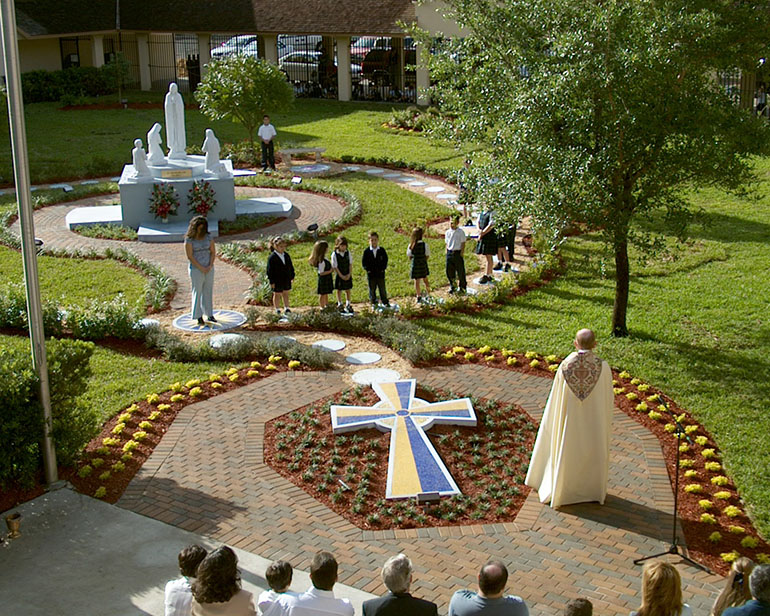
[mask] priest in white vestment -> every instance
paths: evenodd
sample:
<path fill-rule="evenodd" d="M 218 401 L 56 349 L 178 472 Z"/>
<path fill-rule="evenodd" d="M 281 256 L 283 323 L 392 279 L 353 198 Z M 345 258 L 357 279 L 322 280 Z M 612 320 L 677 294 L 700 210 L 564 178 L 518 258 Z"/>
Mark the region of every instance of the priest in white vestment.
<path fill-rule="evenodd" d="M 556 374 L 539 429 L 525 483 L 537 491 L 540 501 L 555 508 L 574 503 L 597 501 L 603 505 L 607 491 L 611 426 L 614 402 L 611 371 L 608 364 L 594 354 L 595 336 L 592 330 L 584 329 L 578 332 L 574 343 L 577 350 L 562 362 Z"/>

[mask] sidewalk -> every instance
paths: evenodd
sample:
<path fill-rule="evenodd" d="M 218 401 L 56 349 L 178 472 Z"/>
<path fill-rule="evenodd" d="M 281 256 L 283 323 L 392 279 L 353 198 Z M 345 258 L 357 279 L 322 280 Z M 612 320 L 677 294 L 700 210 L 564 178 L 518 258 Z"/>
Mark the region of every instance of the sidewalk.
<path fill-rule="evenodd" d="M 186 545 L 197 543 L 209 549 L 218 547 L 218 542 L 63 488 L 46 494 L 15 509 L 22 514 L 21 537 L 0 548 L 0 613 L 10 616 L 62 615 L 115 616 L 144 614 L 160 616 L 164 613 L 164 588 L 166 581 L 178 577 L 177 554 Z M 267 587 L 264 576 L 269 560 L 236 548 L 244 589 L 257 595 Z M 361 614 L 361 603 L 374 595 L 338 584 L 334 589 L 337 596 L 350 598 L 357 612 Z M 292 589 L 303 592 L 311 585 L 307 573 L 295 569 Z"/>

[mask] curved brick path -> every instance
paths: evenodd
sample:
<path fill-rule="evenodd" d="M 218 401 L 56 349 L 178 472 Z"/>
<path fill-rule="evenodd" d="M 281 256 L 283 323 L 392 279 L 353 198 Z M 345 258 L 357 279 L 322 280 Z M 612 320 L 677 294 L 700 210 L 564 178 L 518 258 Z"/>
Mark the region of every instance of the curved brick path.
<path fill-rule="evenodd" d="M 305 570 L 314 552 L 325 548 L 335 553 L 341 564 L 340 581 L 372 593 L 382 593 L 379 570 L 386 557 L 403 550 L 417 565 L 413 594 L 439 602 L 443 613 L 454 590 L 473 585 L 479 565 L 491 556 L 503 559 L 511 570 L 508 591 L 523 595 L 533 614 L 559 614 L 569 599 L 584 595 L 593 601 L 596 615 L 625 614 L 639 606 L 640 568 L 632 564 L 633 558 L 665 550 L 670 536 L 672 494 L 658 442 L 651 434 L 617 410 L 615 414 L 609 493 L 605 506 L 590 504 L 572 506 L 556 511 L 540 504 L 532 492 L 514 523 L 395 531 L 361 531 L 263 464 L 262 441 L 264 422 L 345 388 L 339 373 L 284 373 L 184 408 L 117 505 L 273 559 L 282 558 Z M 522 405 L 538 421 L 551 384 L 550 379 L 475 365 L 412 371 L 419 382 L 463 395 L 487 396 Z M 685 598 L 695 613 L 707 613 L 722 580 L 681 565 Z"/>

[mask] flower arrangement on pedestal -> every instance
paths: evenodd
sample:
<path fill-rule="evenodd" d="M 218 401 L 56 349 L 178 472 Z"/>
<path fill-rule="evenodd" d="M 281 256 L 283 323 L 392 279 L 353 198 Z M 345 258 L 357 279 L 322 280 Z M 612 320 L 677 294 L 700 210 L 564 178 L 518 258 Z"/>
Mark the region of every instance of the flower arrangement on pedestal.
<path fill-rule="evenodd" d="M 188 194 L 189 207 L 188 211 L 197 215 L 206 216 L 209 212 L 215 208 L 217 203 L 214 190 L 208 181 L 202 180 L 194 182 Z"/>
<path fill-rule="evenodd" d="M 152 193 L 151 193 L 149 210 L 156 218 L 167 219 L 169 216 L 176 215 L 179 205 L 179 198 L 172 184 L 153 184 Z"/>

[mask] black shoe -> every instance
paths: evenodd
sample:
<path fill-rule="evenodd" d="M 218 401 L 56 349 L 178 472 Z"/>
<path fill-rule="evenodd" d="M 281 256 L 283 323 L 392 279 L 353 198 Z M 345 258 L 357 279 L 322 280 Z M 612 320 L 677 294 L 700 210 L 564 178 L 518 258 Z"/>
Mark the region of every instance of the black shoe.
<path fill-rule="evenodd" d="M 291 312 L 292 311 L 288 308 L 285 308 L 284 313 L 285 314 L 290 314 Z"/>
<path fill-rule="evenodd" d="M 479 279 L 479 284 L 485 284 L 489 283 L 492 279 L 490 276 L 484 275 Z"/>
<path fill-rule="evenodd" d="M 201 326 L 205 326 L 205 322 L 202 316 L 197 319 L 197 324 Z"/>
<path fill-rule="evenodd" d="M 353 305 L 348 304 L 345 309 L 345 312 L 348 314 L 352 315 L 354 314 L 354 310 L 352 306 Z"/>
<path fill-rule="evenodd" d="M 473 223 L 471 219 L 467 219 L 465 222 L 464 226 L 468 227 L 473 226 Z"/>
<path fill-rule="evenodd" d="M 207 317 L 207 319 L 209 322 L 218 323 L 217 319 L 212 315 L 212 316 Z"/>
<path fill-rule="evenodd" d="M 499 271 L 503 269 L 503 264 L 502 262 L 498 262 L 493 268 L 494 271 Z"/>
<path fill-rule="evenodd" d="M 448 292 L 451 295 L 453 295 L 458 291 L 453 287 L 452 286 Z"/>
<path fill-rule="evenodd" d="M 459 288 L 458 295 L 466 295 L 467 293 L 467 288 L 465 287 Z"/>

